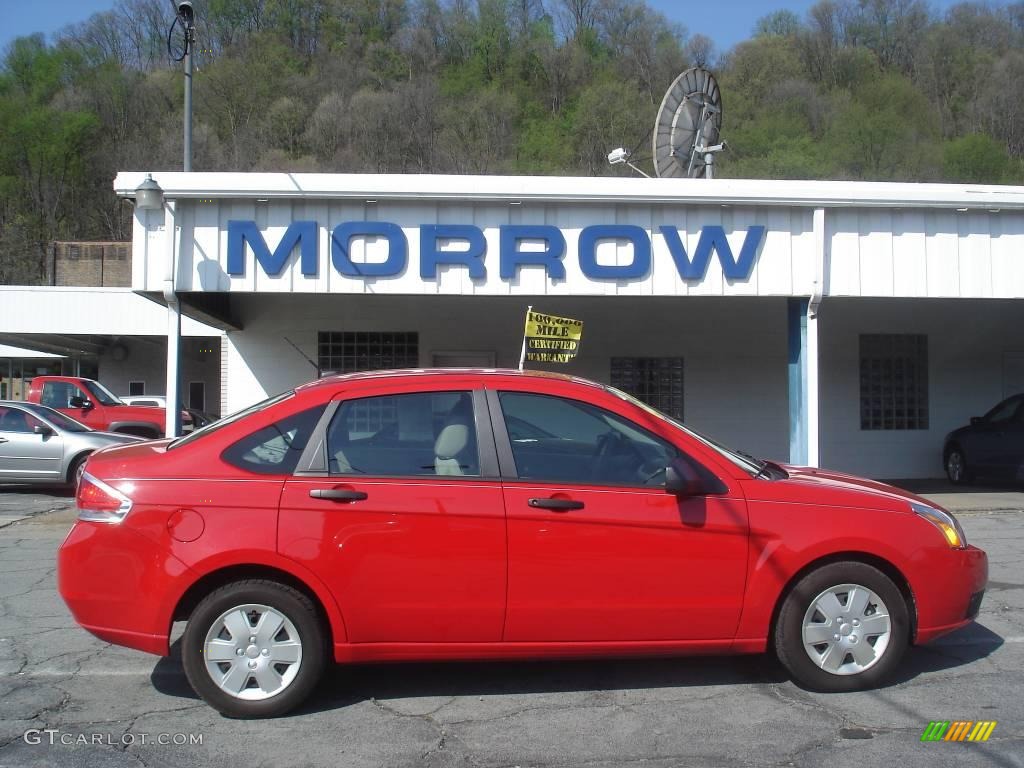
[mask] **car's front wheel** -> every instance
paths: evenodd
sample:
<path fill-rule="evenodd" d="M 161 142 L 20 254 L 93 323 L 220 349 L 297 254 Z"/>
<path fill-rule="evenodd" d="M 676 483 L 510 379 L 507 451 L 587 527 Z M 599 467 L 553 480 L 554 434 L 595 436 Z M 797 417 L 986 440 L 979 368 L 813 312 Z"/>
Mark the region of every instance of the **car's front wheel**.
<path fill-rule="evenodd" d="M 243 718 L 281 716 L 305 700 L 318 683 L 327 660 L 326 636 L 313 604 L 306 595 L 288 586 L 270 580 L 245 580 L 226 585 L 212 592 L 200 602 L 190 617 L 182 641 L 183 664 L 190 684 L 205 701 L 224 715 Z"/>
<path fill-rule="evenodd" d="M 958 485 L 969 483 L 972 479 L 965 455 L 962 449 L 958 446 L 952 446 L 946 451 L 945 465 L 945 469 L 947 476 L 951 483 Z"/>
<path fill-rule="evenodd" d="M 909 642 L 910 622 L 906 603 L 899 589 L 887 575 L 873 566 L 861 562 L 845 561 L 827 564 L 807 574 L 789 592 L 779 612 L 775 628 L 775 648 L 778 658 L 798 683 L 810 689 L 829 692 L 853 691 L 874 687 L 884 682 L 896 668 Z"/>

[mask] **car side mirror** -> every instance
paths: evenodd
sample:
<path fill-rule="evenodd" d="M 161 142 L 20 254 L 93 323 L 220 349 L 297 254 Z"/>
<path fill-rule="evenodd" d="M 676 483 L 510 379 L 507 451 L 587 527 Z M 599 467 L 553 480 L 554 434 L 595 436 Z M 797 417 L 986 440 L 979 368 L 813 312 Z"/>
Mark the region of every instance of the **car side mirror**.
<path fill-rule="evenodd" d="M 47 425 L 38 424 L 33 427 L 33 432 L 36 434 L 46 436 L 54 434 L 54 430 Z"/>
<path fill-rule="evenodd" d="M 681 456 L 673 460 L 671 464 L 665 469 L 665 489 L 667 493 L 682 497 L 709 495 L 726 493 L 728 489 L 719 478 L 703 467 L 687 457 Z"/>
<path fill-rule="evenodd" d="M 87 399 L 79 396 L 75 396 L 69 399 L 69 408 L 77 408 L 87 410 L 93 408 L 93 403 Z"/>
<path fill-rule="evenodd" d="M 980 424 L 984 422 L 984 418 L 982 417 L 975 416 L 970 418 L 970 423 L 972 426 Z"/>
<path fill-rule="evenodd" d="M 705 492 L 701 478 L 691 463 L 684 460 L 676 459 L 666 468 L 665 477 L 665 489 L 668 493 L 679 496 L 692 496 L 699 495 Z"/>

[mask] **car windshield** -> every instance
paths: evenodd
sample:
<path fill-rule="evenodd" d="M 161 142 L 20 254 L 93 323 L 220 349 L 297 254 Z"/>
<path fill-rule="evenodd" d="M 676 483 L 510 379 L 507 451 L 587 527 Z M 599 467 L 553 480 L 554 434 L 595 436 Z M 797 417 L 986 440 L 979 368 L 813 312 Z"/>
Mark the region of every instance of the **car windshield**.
<path fill-rule="evenodd" d="M 104 405 L 110 406 L 117 405 L 125 405 L 122 401 L 97 381 L 87 379 L 82 382 L 94 400 Z"/>
<path fill-rule="evenodd" d="M 58 411 L 48 407 L 40 405 L 26 403 L 22 406 L 34 415 L 39 417 L 58 429 L 65 432 L 88 432 L 93 430 L 89 427 L 69 417 Z"/>
<path fill-rule="evenodd" d="M 680 421 L 658 410 L 629 394 L 608 385 L 606 389 L 613 394 L 668 423 L 709 447 L 744 471 L 756 476 L 762 473 L 763 464 L 754 458 L 733 450 L 721 444 L 709 437 L 685 425 Z"/>
<path fill-rule="evenodd" d="M 222 428 L 283 401 L 293 396 L 295 391 L 287 391 L 287 392 L 274 396 L 205 426 L 175 440 L 168 445 L 168 450 L 193 442 Z"/>

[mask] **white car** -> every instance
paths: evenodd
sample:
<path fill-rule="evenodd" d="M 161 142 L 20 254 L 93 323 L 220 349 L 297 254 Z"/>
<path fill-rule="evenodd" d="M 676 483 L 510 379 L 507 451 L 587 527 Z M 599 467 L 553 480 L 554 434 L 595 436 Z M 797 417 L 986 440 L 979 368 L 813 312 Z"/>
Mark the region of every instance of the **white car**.
<path fill-rule="evenodd" d="M 166 408 L 166 397 L 154 395 L 141 395 L 137 396 L 121 396 L 119 399 L 124 403 L 128 405 Z"/>

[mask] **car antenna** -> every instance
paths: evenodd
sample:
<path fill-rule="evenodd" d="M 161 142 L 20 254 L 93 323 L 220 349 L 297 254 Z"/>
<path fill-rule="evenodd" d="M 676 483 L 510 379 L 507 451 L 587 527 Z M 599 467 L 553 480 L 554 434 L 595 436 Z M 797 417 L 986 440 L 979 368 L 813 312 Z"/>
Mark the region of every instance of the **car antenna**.
<path fill-rule="evenodd" d="M 317 377 L 318 379 L 322 376 L 320 366 L 309 357 L 294 343 L 286 337 L 283 337 L 285 341 L 289 344 L 308 362 L 312 365 L 317 372 Z"/>

